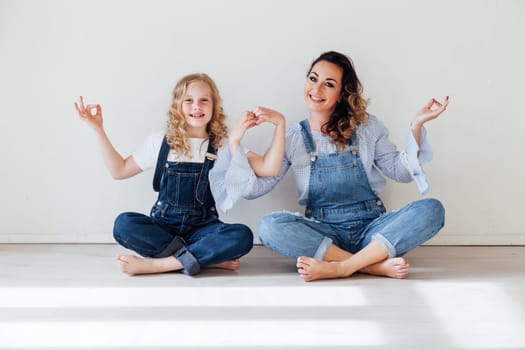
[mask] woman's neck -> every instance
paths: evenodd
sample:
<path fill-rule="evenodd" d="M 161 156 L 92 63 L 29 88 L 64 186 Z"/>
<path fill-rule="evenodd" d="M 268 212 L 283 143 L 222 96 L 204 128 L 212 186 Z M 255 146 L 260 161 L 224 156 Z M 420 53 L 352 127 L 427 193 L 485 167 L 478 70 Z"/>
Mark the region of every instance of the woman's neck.
<path fill-rule="evenodd" d="M 311 113 L 309 118 L 308 119 L 311 131 L 321 131 L 321 127 L 329 121 L 330 117 L 331 114 L 325 113 Z"/>

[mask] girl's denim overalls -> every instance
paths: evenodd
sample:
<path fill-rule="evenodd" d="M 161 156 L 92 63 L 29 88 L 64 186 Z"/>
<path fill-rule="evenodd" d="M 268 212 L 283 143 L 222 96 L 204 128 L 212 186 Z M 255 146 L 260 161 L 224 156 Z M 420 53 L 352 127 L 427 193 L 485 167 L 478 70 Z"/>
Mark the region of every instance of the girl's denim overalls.
<path fill-rule="evenodd" d="M 201 266 L 209 265 L 239 258 L 249 252 L 253 244 L 253 234 L 247 226 L 239 224 L 224 224 L 219 219 L 209 184 L 208 173 L 213 166 L 215 155 L 212 138 L 210 139 L 204 163 L 178 162 L 167 161 L 169 147 L 164 137 L 158 159 L 154 179 L 154 189 L 159 192 L 157 201 L 151 210 L 151 216 L 128 212 L 120 214 L 115 221 L 114 236 L 119 243 L 145 257 L 153 257 L 157 258 L 173 256 L 183 264 L 183 272 L 190 275 L 198 273 Z"/>
<path fill-rule="evenodd" d="M 444 224 L 444 210 L 440 202 L 434 199 L 425 199 L 411 203 L 399 210 L 385 214 L 385 208 L 382 202 L 372 190 L 358 152 L 358 139 L 355 132 L 349 142 L 349 149 L 341 152 L 318 156 L 307 119 L 300 123 L 306 149 L 310 156 L 310 173 L 308 201 L 304 217 L 298 213 L 282 212 L 275 212 L 262 217 L 259 229 L 260 240 L 269 248 L 289 257 L 308 256 L 322 259 L 330 245 L 333 244 L 351 253 L 355 253 L 363 248 L 374 239 L 386 249 L 390 257 L 399 256 L 416 247 L 434 236 Z"/>

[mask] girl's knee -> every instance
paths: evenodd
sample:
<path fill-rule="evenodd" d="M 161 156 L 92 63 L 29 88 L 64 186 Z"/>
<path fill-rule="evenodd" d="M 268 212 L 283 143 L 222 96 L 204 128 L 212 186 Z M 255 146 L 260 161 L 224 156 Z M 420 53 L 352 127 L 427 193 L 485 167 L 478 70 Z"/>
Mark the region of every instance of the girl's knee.
<path fill-rule="evenodd" d="M 136 219 L 137 213 L 125 212 L 118 215 L 115 220 L 113 230 L 113 235 L 116 241 L 122 244 L 127 241 L 126 237 L 132 232 L 134 231 L 134 228 L 137 224 Z"/>
<path fill-rule="evenodd" d="M 113 235 L 116 241 L 120 243 L 122 243 L 122 238 L 123 234 L 127 231 L 126 228 L 129 227 L 129 213 L 120 213 L 116 218 L 114 222 L 113 231 Z"/>
<path fill-rule="evenodd" d="M 235 233 L 238 244 L 241 248 L 244 253 L 245 254 L 249 252 L 253 246 L 253 234 L 251 230 L 248 226 L 241 224 L 233 224 L 232 229 Z"/>

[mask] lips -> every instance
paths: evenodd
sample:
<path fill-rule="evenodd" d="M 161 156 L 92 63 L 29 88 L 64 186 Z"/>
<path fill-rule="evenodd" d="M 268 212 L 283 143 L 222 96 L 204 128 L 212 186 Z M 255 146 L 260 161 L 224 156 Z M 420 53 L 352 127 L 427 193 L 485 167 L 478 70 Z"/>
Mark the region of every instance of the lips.
<path fill-rule="evenodd" d="M 200 113 L 193 113 L 188 115 L 193 118 L 200 119 L 206 116 L 204 115 L 206 114 Z"/>
<path fill-rule="evenodd" d="M 317 103 L 322 102 L 326 101 L 325 100 L 325 99 L 310 94 L 309 97 L 312 101 Z"/>

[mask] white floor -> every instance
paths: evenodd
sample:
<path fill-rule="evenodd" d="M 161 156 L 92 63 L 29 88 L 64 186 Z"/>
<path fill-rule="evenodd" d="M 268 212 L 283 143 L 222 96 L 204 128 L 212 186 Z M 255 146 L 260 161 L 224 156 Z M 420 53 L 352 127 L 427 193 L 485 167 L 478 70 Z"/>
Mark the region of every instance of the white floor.
<path fill-rule="evenodd" d="M 348 279 L 305 283 L 298 278 L 292 262 L 258 246 L 241 261 L 241 268 L 236 272 L 208 270 L 194 278 L 175 273 L 150 276 L 128 277 L 119 272 L 113 257 L 124 250 L 114 245 L 9 245 L 0 245 L 0 349 L 243 349 L 489 349 L 493 350 L 525 349 L 525 247 L 420 247 L 406 256 L 413 266 L 407 280 L 396 280 L 358 274 Z"/>

